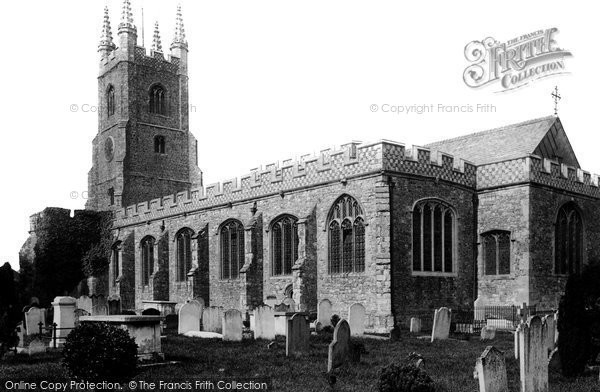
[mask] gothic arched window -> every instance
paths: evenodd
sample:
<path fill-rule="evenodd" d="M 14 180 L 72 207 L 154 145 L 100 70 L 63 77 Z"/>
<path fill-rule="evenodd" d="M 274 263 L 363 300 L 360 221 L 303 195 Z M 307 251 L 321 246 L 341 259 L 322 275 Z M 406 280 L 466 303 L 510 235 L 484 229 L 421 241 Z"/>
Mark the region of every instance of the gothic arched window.
<path fill-rule="evenodd" d="M 221 264 L 221 279 L 237 279 L 239 276 L 239 269 L 243 266 L 245 257 L 244 244 L 244 228 L 240 221 L 235 220 L 231 220 L 223 224 L 220 230 Z"/>
<path fill-rule="evenodd" d="M 160 135 L 158 135 L 154 137 L 154 152 L 157 153 L 161 154 L 165 154 L 166 149 L 165 146 L 165 137 Z"/>
<path fill-rule="evenodd" d="M 455 227 L 455 216 L 454 211 L 448 204 L 436 199 L 430 199 L 421 201 L 415 205 L 413 212 L 413 272 L 440 273 L 454 273 Z"/>
<path fill-rule="evenodd" d="M 106 95 L 107 113 L 109 117 L 115 114 L 115 90 L 113 86 L 109 84 Z"/>
<path fill-rule="evenodd" d="M 560 208 L 557 217 L 555 228 L 555 274 L 571 274 L 580 272 L 583 259 L 583 221 L 574 203 L 567 203 Z"/>
<path fill-rule="evenodd" d="M 355 199 L 348 195 L 344 195 L 337 199 L 330 211 L 328 220 L 329 242 L 328 252 L 329 256 L 329 274 L 341 273 L 362 272 L 365 270 L 365 227 L 363 214 L 363 210 Z"/>
<path fill-rule="evenodd" d="M 167 115 L 166 93 L 164 88 L 159 85 L 155 85 L 150 89 L 149 98 L 149 112 L 154 114 Z"/>
<path fill-rule="evenodd" d="M 187 274 L 190 270 L 192 266 L 192 253 L 191 248 L 192 234 L 193 234 L 191 229 L 182 229 L 177 233 L 176 238 L 176 249 L 177 253 L 176 262 L 176 281 L 185 281 Z"/>
<path fill-rule="evenodd" d="M 482 239 L 484 272 L 485 275 L 506 275 L 510 274 L 510 232 L 506 231 L 496 230 L 481 234 Z"/>
<path fill-rule="evenodd" d="M 121 244 L 123 244 L 119 241 L 120 242 L 115 243 L 112 248 L 111 251 L 111 259 L 113 279 L 113 285 L 116 284 L 117 278 L 119 277 L 120 271 L 120 265 L 121 261 L 120 258 Z"/>
<path fill-rule="evenodd" d="M 297 218 L 289 215 L 285 215 L 275 220 L 271 226 L 271 245 L 272 275 L 288 275 L 292 274 L 292 267 L 298 257 L 298 247 Z"/>
<path fill-rule="evenodd" d="M 141 280 L 143 285 L 148 285 L 150 280 L 150 276 L 154 273 L 154 243 L 155 241 L 153 237 L 148 236 L 141 240 Z"/>

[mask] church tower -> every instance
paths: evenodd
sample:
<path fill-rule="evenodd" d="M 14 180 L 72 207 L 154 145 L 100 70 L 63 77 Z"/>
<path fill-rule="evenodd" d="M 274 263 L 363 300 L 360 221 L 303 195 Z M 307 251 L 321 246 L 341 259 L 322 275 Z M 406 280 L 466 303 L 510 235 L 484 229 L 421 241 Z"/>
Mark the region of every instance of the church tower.
<path fill-rule="evenodd" d="M 146 49 L 137 45 L 137 29 L 134 23 L 130 0 L 123 0 L 122 16 L 118 29 L 117 45 L 113 40 L 108 8 L 105 8 L 103 26 L 98 50 L 100 57 L 100 67 L 98 79 L 98 132 L 93 141 L 93 165 L 88 177 L 89 195 L 86 208 L 96 210 L 107 210 L 119 208 L 171 194 L 202 185 L 202 174 L 197 165 L 198 153 L 196 140 L 189 130 L 188 73 L 188 48 L 180 5 L 177 9 L 175 34 L 170 48 L 170 55 L 164 54 L 158 21 L 155 26 L 151 51 L 147 54 Z"/>

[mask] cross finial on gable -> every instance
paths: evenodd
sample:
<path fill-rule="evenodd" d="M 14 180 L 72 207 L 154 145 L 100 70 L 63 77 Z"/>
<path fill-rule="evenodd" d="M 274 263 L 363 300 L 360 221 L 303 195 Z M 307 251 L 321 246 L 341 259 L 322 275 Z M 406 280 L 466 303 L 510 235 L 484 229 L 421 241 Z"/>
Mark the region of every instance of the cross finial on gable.
<path fill-rule="evenodd" d="M 561 100 L 561 96 L 559 94 L 557 86 L 555 86 L 555 88 L 551 95 L 553 97 L 554 101 L 554 115 L 557 116 L 558 114 L 558 101 Z"/>

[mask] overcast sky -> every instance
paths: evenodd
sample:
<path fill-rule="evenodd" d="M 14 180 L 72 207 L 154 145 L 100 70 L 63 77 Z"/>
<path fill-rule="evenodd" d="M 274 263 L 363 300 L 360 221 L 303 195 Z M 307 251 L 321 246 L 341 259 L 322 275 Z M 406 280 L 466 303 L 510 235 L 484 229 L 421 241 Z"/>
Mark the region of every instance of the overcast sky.
<path fill-rule="evenodd" d="M 420 145 L 429 142 L 552 114 L 553 104 L 550 93 L 557 84 L 563 97 L 559 107 L 561 119 L 583 169 L 600 173 L 598 154 L 599 129 L 596 118 L 600 87 L 597 25 L 597 11 L 591 3 L 540 1 L 464 2 L 370 1 L 306 1 L 190 0 L 182 2 L 190 56 L 190 128 L 199 141 L 200 163 L 207 184 L 242 175 L 257 166 L 318 151 L 353 140 L 370 141 L 385 139 Z M 3 47 L 1 108 L 4 137 L 0 157 L 3 185 L 1 195 L 0 262 L 8 261 L 18 269 L 18 251 L 28 235 L 29 216 L 47 206 L 82 209 L 86 201 L 78 195 L 87 190 L 87 173 L 91 166 L 91 142 L 97 131 L 97 113 L 81 111 L 84 105 L 97 105 L 98 44 L 104 5 L 108 3 L 115 38 L 121 11 L 121 1 L 24 0 L 2 2 L 0 16 L 0 39 Z M 510 93 L 495 93 L 499 86 L 472 90 L 463 83 L 463 71 L 468 64 L 463 54 L 466 43 L 491 37 L 503 42 L 527 33 L 554 27 L 560 29 L 555 38 L 558 45 L 574 54 L 565 60 L 567 74 L 538 81 Z M 154 21 L 160 22 L 163 46 L 168 48 L 174 32 L 176 1 L 132 0 L 141 45 L 141 8 L 145 17 L 145 47 L 150 48 Z M 384 113 L 381 108 L 385 105 L 434 104 L 437 111 L 420 115 Z M 438 105 L 476 105 L 495 105 L 495 112 L 438 113 Z M 374 103 L 381 109 L 373 113 L 370 108 Z M 72 104 L 80 108 L 72 113 Z"/>

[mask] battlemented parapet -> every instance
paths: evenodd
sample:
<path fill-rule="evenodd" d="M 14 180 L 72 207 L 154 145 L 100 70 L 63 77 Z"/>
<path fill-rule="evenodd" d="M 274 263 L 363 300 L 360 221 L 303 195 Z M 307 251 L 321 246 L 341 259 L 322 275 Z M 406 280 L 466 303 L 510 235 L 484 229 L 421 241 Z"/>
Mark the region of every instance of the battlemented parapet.
<path fill-rule="evenodd" d="M 530 182 L 593 197 L 600 199 L 599 176 L 574 167 L 562 164 L 557 161 L 533 155 L 526 157 L 479 166 L 477 170 L 477 189 L 481 190 Z"/>
<path fill-rule="evenodd" d="M 462 160 L 456 160 L 448 154 L 439 153 L 432 159 L 430 150 L 422 147 L 407 147 L 401 144 L 388 141 L 382 141 L 375 143 L 361 144 L 354 142 L 343 145 L 340 149 L 326 149 L 315 155 L 306 155 L 296 160 L 286 160 L 280 163 L 274 163 L 252 170 L 249 174 L 222 182 L 208 185 L 204 188 L 197 188 L 130 206 L 116 212 L 117 226 L 124 225 L 181 214 L 205 208 L 212 208 L 262 197 L 266 197 L 306 188 L 337 182 L 345 183 L 353 178 L 380 173 L 415 175 L 445 181 L 472 188 L 476 187 L 476 166 Z"/>

